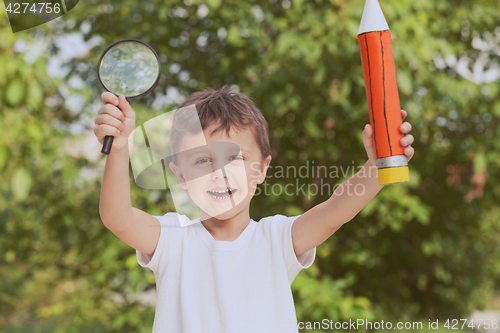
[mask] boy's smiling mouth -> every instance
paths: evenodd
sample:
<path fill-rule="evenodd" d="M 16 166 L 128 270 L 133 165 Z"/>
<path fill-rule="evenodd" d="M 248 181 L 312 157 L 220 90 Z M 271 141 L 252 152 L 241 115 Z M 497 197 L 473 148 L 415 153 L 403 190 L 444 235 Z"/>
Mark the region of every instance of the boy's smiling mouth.
<path fill-rule="evenodd" d="M 233 188 L 229 188 L 217 187 L 206 192 L 213 198 L 217 200 L 215 201 L 221 201 L 225 199 L 228 199 L 234 195 L 238 190 Z"/>

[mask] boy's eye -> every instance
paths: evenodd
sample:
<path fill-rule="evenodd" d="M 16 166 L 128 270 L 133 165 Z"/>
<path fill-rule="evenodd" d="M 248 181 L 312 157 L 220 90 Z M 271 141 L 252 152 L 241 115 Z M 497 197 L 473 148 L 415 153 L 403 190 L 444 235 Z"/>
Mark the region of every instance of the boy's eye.
<path fill-rule="evenodd" d="M 194 163 L 197 164 L 203 164 L 209 162 L 210 162 L 210 158 L 200 158 Z M 243 156 L 240 156 L 237 155 L 229 157 L 229 161 L 240 160 L 244 160 Z"/>
<path fill-rule="evenodd" d="M 210 159 L 208 158 L 201 158 L 194 163 L 196 164 L 202 164 L 208 162 L 209 162 Z"/>

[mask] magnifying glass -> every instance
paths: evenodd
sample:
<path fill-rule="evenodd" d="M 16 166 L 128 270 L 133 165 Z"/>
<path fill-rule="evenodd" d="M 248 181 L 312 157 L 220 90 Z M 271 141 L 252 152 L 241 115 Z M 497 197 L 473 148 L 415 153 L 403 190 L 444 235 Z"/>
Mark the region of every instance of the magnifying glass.
<path fill-rule="evenodd" d="M 124 39 L 111 44 L 103 53 L 100 58 L 98 65 L 98 78 L 105 89 L 118 97 L 123 94 L 128 102 L 137 100 L 148 95 L 155 88 L 159 81 L 160 75 L 160 62 L 158 56 L 152 47 L 146 43 L 142 41 L 134 39 Z M 114 137 L 106 135 L 101 153 L 109 155 Z"/>

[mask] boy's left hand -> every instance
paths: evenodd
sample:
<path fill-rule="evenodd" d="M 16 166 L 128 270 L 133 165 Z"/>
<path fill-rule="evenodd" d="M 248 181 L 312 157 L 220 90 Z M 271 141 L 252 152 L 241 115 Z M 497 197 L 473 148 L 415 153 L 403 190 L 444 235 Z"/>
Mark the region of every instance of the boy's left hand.
<path fill-rule="evenodd" d="M 404 155 L 407 155 L 408 163 L 414 154 L 414 149 L 410 145 L 414 142 L 414 138 L 411 134 L 407 134 L 411 131 L 411 124 L 405 121 L 400 127 L 401 133 L 405 135 L 400 141 L 400 144 L 404 147 Z M 364 146 L 368 156 L 370 162 L 374 165 L 376 165 L 376 159 L 373 144 L 372 129 L 370 124 L 366 124 L 363 133 L 363 140 Z M 401 110 L 402 114 L 402 119 L 406 118 L 407 114 L 406 110 Z"/>

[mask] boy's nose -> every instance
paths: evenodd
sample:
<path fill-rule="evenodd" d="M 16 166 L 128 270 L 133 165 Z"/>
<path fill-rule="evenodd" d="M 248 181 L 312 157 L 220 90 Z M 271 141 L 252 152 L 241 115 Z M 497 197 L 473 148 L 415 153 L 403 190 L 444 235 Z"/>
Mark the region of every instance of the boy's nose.
<path fill-rule="evenodd" d="M 218 168 L 216 163 L 212 163 L 212 171 L 213 169 L 211 176 L 213 180 L 221 178 L 227 178 L 223 165 L 220 165 Z"/>

